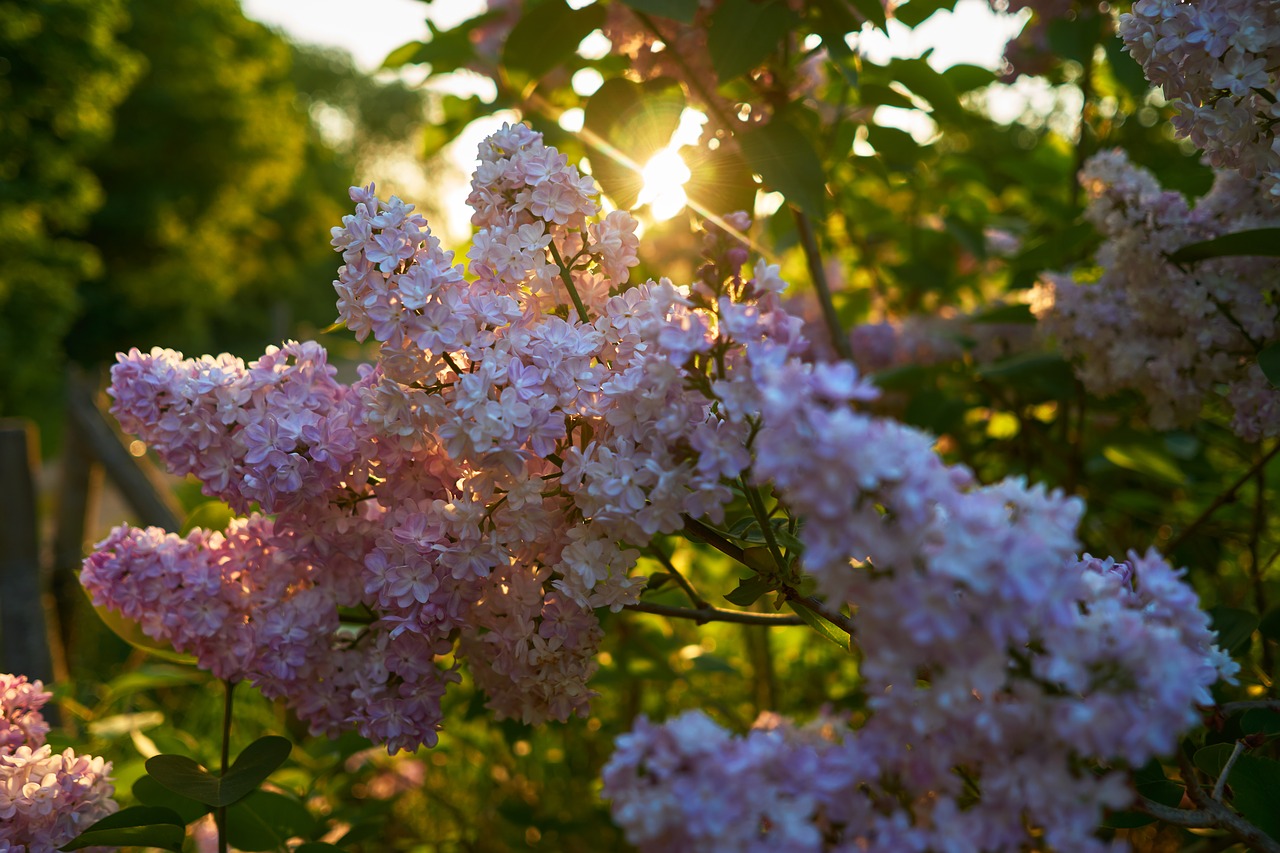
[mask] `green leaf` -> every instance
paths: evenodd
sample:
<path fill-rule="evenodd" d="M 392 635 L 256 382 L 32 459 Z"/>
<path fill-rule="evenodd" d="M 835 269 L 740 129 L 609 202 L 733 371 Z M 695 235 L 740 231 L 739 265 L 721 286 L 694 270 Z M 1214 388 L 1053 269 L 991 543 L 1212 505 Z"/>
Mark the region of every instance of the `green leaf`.
<path fill-rule="evenodd" d="M 1245 712 L 1240 721 L 1241 731 L 1247 734 L 1260 733 L 1268 737 L 1280 734 L 1280 711 L 1273 710 L 1268 708 L 1254 708 Z"/>
<path fill-rule="evenodd" d="M 1250 822 L 1274 838 L 1280 838 L 1280 762 L 1248 754 L 1242 754 L 1237 759 L 1227 779 L 1232 804 Z M 1234 750 L 1234 743 L 1221 743 L 1207 746 L 1197 751 L 1194 757 L 1194 764 L 1213 779 L 1218 778 Z"/>
<path fill-rule="evenodd" d="M 723 84 L 755 68 L 776 51 L 783 38 L 787 37 L 793 22 L 793 15 L 785 3 L 780 0 L 757 2 L 750 0 L 724 0 L 709 21 L 707 36 L 708 53 L 719 80 Z"/>
<path fill-rule="evenodd" d="M 280 793 L 258 790 L 227 809 L 227 837 L 231 847 L 247 852 L 280 850 L 289 838 L 309 836 L 315 829 L 315 822 L 303 804 L 295 799 Z"/>
<path fill-rule="evenodd" d="M 1050 399 L 1063 399 L 1072 395 L 1074 390 L 1074 375 L 1068 362 L 1056 354 L 1030 353 L 1011 357 L 981 368 L 976 372 L 980 378 L 1016 389 L 1026 402 L 1037 402 Z"/>
<path fill-rule="evenodd" d="M 912 0 L 894 8 L 894 18 L 909 28 L 914 28 L 940 10 L 953 10 L 957 0 Z"/>
<path fill-rule="evenodd" d="M 211 500 L 202 503 L 195 507 L 187 517 L 180 531 L 180 535 L 186 536 L 194 528 L 201 528 L 208 531 L 224 531 L 236 514 L 227 504 L 218 500 Z"/>
<path fill-rule="evenodd" d="M 1280 388 L 1280 340 L 1270 344 L 1260 351 L 1257 358 L 1258 364 L 1264 375 L 1273 387 Z"/>
<path fill-rule="evenodd" d="M 464 67 L 475 58 L 474 47 L 470 37 L 476 28 L 503 16 L 503 11 L 492 11 L 467 20 L 447 31 L 438 30 L 429 18 L 426 22 L 431 36 L 428 41 L 411 41 L 395 49 L 387 56 L 382 65 L 382 69 L 394 69 L 410 64 L 430 64 L 432 74 L 444 74 Z"/>
<path fill-rule="evenodd" d="M 420 152 L 422 159 L 429 159 L 437 154 L 460 134 L 469 124 L 477 119 L 490 114 L 500 106 L 497 102 L 487 104 L 477 97 L 462 98 L 445 93 L 440 100 L 440 107 L 443 114 L 439 120 L 429 123 L 424 127 Z"/>
<path fill-rule="evenodd" d="M 668 18 L 688 24 L 693 22 L 698 6 L 698 0 L 621 0 L 624 4 L 639 12 Z"/>
<path fill-rule="evenodd" d="M 1186 481 L 1186 477 L 1175 461 L 1167 455 L 1160 448 L 1147 444 L 1129 443 L 1111 445 L 1104 448 L 1103 455 L 1108 461 L 1119 467 L 1175 485 L 1183 485 Z"/>
<path fill-rule="evenodd" d="M 1158 760 L 1153 759 L 1134 773 L 1134 784 L 1138 793 L 1151 800 L 1170 807 L 1176 807 L 1183 796 L 1184 787 L 1180 784 L 1167 779 L 1162 766 Z M 1102 823 L 1106 827 L 1118 829 L 1143 827 L 1153 822 L 1156 819 L 1142 812 L 1124 810 L 1109 813 Z"/>
<path fill-rule="evenodd" d="M 853 6 L 861 16 L 887 35 L 887 19 L 882 0 L 851 0 Z"/>
<path fill-rule="evenodd" d="M 913 109 L 914 105 L 910 98 L 883 84 L 866 82 L 859 87 L 859 95 L 860 103 L 864 106 L 871 106 L 882 105 L 905 109 Z"/>
<path fill-rule="evenodd" d="M 920 158 L 921 148 L 910 134 L 898 128 L 876 125 L 867 125 L 867 141 L 889 168 L 898 171 L 904 171 L 914 169 Z"/>
<path fill-rule="evenodd" d="M 591 151 L 592 174 L 619 208 L 628 209 L 634 206 L 644 182 L 638 171 L 654 154 L 668 145 L 685 105 L 683 95 L 677 83 L 669 78 L 660 78 L 641 84 L 617 76 L 606 81 L 589 99 L 584 110 L 584 127 L 635 164 L 635 169 L 604 151 Z"/>
<path fill-rule="evenodd" d="M 703 653 L 692 659 L 692 668 L 696 671 L 704 673 L 723 673 L 736 674 L 738 670 L 729 661 L 722 657 L 711 653 Z"/>
<path fill-rule="evenodd" d="M 184 824 L 189 824 L 211 811 L 210 807 L 193 799 L 178 794 L 166 788 L 150 776 L 143 775 L 133 783 L 132 792 L 135 798 L 144 805 L 165 808 L 176 814 Z"/>
<path fill-rule="evenodd" d="M 308 842 L 294 849 L 293 853 L 346 853 L 344 848 L 324 842 Z"/>
<path fill-rule="evenodd" d="M 1207 259 L 1232 256 L 1257 256 L 1280 257 L 1280 228 L 1263 228 L 1222 235 L 1216 238 L 1191 244 L 1183 247 L 1168 256 L 1175 263 L 1195 262 Z"/>
<path fill-rule="evenodd" d="M 1234 653 L 1248 642 L 1253 632 L 1258 628 L 1260 620 L 1256 613 L 1240 609 L 1219 606 L 1210 609 L 1208 612 L 1211 618 L 1211 628 L 1218 633 L 1217 645 L 1230 654 Z"/>
<path fill-rule="evenodd" d="M 672 580 L 672 576 L 666 572 L 657 572 L 650 576 L 646 585 L 645 591 L 651 591 L 660 589 Z"/>
<path fill-rule="evenodd" d="M 1103 44 L 1107 62 L 1113 76 L 1140 103 L 1151 87 L 1141 67 L 1124 48 L 1123 42 L 1120 36 L 1117 34 L 1103 40 Z"/>
<path fill-rule="evenodd" d="M 808 136 L 780 115 L 765 125 L 742 130 L 737 136 L 743 156 L 749 167 L 762 176 L 767 187 L 783 194 L 789 202 L 816 219 L 823 215 L 825 191 L 825 176 L 821 161 Z"/>
<path fill-rule="evenodd" d="M 1033 324 L 1037 321 L 1027 304 L 1016 303 L 992 308 L 974 315 L 970 318 L 970 322 L 976 323 L 1007 324 Z"/>
<path fill-rule="evenodd" d="M 758 599 L 772 591 L 775 587 L 771 582 L 758 575 L 754 575 L 740 581 L 738 587 L 724 596 L 730 602 L 741 607 L 747 607 L 753 605 Z"/>
<path fill-rule="evenodd" d="M 539 78 L 572 56 L 583 39 L 604 24 L 606 12 L 602 4 L 597 3 L 574 11 L 562 0 L 549 0 L 526 10 L 509 35 L 503 51 L 503 65 L 507 68 L 524 72 L 531 78 Z"/>
<path fill-rule="evenodd" d="M 936 117 L 955 118 L 963 113 L 958 97 L 947 78 L 932 68 L 925 59 L 893 59 L 887 67 L 888 73 L 909 90 L 929 103 Z"/>
<path fill-rule="evenodd" d="M 804 606 L 788 600 L 788 607 L 820 635 L 836 645 L 846 652 L 850 650 L 850 636 L 828 620 Z"/>
<path fill-rule="evenodd" d="M 195 657 L 177 652 L 169 645 L 148 637 L 142 630 L 139 624 L 125 617 L 120 613 L 105 606 L 94 606 L 94 610 L 105 625 L 118 637 L 133 647 L 165 661 L 194 667 L 197 662 Z"/>
<path fill-rule="evenodd" d="M 729 146 L 722 146 L 713 151 L 703 147 L 681 149 L 681 155 L 690 169 L 691 179 L 685 184 L 684 189 L 691 205 L 695 205 L 712 213 L 721 215 L 737 211 L 749 211 L 753 209 L 757 186 L 752 177 L 752 171 L 741 154 Z"/>
<path fill-rule="evenodd" d="M 189 757 L 180 755 L 158 755 L 146 760 L 146 770 L 159 784 L 178 794 L 214 807 L 228 806 L 242 799 L 252 792 L 286 760 L 292 747 L 286 737 L 266 736 L 250 744 L 236 759 L 223 777 L 214 776 Z"/>
<path fill-rule="evenodd" d="M 180 851 L 185 837 L 185 825 L 179 816 L 169 809 L 146 806 L 136 806 L 123 809 L 89 826 L 80 835 L 59 849 L 65 851 L 72 851 L 94 846 L 111 847 L 152 847 L 175 852 Z"/>
<path fill-rule="evenodd" d="M 996 77 L 993 71 L 985 67 L 961 63 L 949 67 L 942 72 L 943 76 L 957 95 L 990 85 L 995 82 Z"/>

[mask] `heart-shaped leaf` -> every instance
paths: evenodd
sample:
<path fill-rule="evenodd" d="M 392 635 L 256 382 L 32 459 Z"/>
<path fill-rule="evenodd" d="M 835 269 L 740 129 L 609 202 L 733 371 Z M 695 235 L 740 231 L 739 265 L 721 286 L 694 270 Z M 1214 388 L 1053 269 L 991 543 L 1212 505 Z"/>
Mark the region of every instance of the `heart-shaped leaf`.
<path fill-rule="evenodd" d="M 72 851 L 90 847 L 152 847 L 175 852 L 180 851 L 185 835 L 185 825 L 179 816 L 170 809 L 150 806 L 134 806 L 119 811 L 93 824 L 73 840 L 59 849 L 63 851 Z"/>
<path fill-rule="evenodd" d="M 213 807 L 228 806 L 244 798 L 253 791 L 286 760 L 292 747 L 286 738 L 268 735 L 252 743 L 240 754 L 224 776 L 220 778 L 212 774 L 189 757 L 178 755 L 159 755 L 146 760 L 147 773 L 166 788 L 173 792 Z"/>

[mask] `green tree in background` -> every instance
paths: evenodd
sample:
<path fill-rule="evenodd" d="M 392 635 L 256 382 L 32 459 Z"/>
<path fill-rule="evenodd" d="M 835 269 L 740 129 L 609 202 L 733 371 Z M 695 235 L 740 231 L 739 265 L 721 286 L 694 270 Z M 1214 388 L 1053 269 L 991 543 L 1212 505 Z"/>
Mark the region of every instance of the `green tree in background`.
<path fill-rule="evenodd" d="M 139 69 L 135 54 L 122 46 L 116 36 L 128 21 L 121 0 L 26 0 L 20 3 L 0 1 L 0 256 L 0 390 L 0 413 L 24 407 L 49 391 L 61 359 L 61 342 L 77 308 L 76 285 L 100 269 L 99 254 L 80 237 L 87 219 L 103 200 L 100 184 L 85 161 L 109 139 L 113 108 L 126 94 Z"/>

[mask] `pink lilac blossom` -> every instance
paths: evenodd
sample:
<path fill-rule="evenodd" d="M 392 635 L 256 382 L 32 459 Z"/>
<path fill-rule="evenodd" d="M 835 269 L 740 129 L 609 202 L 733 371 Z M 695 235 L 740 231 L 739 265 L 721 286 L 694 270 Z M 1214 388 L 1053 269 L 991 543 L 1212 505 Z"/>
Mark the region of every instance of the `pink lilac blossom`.
<path fill-rule="evenodd" d="M 1280 203 L 1280 138 L 1274 130 L 1280 119 L 1280 5 L 1252 0 L 1204 0 L 1200 3 L 1177 0 L 1137 0 L 1130 11 L 1119 16 L 1119 30 L 1127 49 L 1142 66 L 1148 80 L 1160 87 L 1179 112 L 1172 122 L 1178 135 L 1190 139 L 1216 168 L 1237 170 L 1245 178 L 1256 179 L 1271 204 Z"/>
<path fill-rule="evenodd" d="M 482 143 L 470 199 L 478 231 L 462 271 L 408 204 L 354 187 L 355 212 L 332 235 L 344 261 L 336 286 L 341 317 L 358 336 L 378 341 L 378 361 L 349 386 L 335 381 L 316 345 L 291 344 L 246 367 L 229 358 L 185 360 L 169 351 L 121 356 L 113 389 L 121 418 L 168 461 L 200 476 L 206 490 L 242 508 L 254 500 L 275 518 L 253 515 L 220 533 L 196 531 L 184 537 L 120 528 L 86 561 L 85 582 L 95 597 L 229 678 L 248 678 L 287 702 L 319 733 L 350 725 L 393 750 L 437 742 L 441 696 L 465 664 L 496 715 L 534 723 L 588 713 L 601 607 L 618 610 L 639 598 L 638 549 L 696 519 L 722 523 L 733 485 L 767 487 L 802 524 L 803 566 L 831 606 L 853 608 L 872 713 L 861 729 L 818 738 L 778 720 L 739 743 L 697 718 L 659 754 L 726 754 L 733 777 L 760 781 L 751 797 L 714 774 L 696 778 L 677 760 L 665 782 L 647 770 L 645 740 L 666 737 L 658 727 L 643 728 L 606 783 L 622 803 L 632 776 L 703 809 L 673 826 L 639 806 L 618 816 L 638 845 L 696 850 L 762 834 L 794 849 L 1021 849 L 1039 831 L 1057 849 L 1102 850 L 1092 833 L 1102 809 L 1125 802 L 1124 775 L 1080 773 L 1081 760 L 1138 761 L 1170 748 L 1215 679 L 1233 675 L 1189 589 L 1158 556 L 1131 556 L 1126 566 L 1076 556 L 1080 502 L 1013 480 L 980 488 L 967 468 L 944 465 L 927 434 L 867 413 L 878 392 L 851 363 L 815 363 L 803 320 L 787 311 L 779 267 L 756 261 L 727 233 L 708 233 L 705 264 L 688 288 L 664 279 L 631 284 L 635 220 L 600 213 L 593 185 L 527 127 L 505 127 Z M 984 795 L 972 805 L 955 767 L 977 779 Z M 307 475 L 298 482 L 272 474 L 289 466 Z"/>
<path fill-rule="evenodd" d="M 112 763 L 90 756 L 77 756 L 71 748 L 57 754 L 43 740 L 49 728 L 39 710 L 51 697 L 40 681 L 30 682 L 26 677 L 0 673 L 0 850 L 9 853 L 51 853 L 80 834 L 88 826 L 116 811 L 117 805 L 112 798 L 114 788 L 108 777 Z"/>
<path fill-rule="evenodd" d="M 1130 389 L 1146 398 L 1153 424 L 1163 429 L 1191 422 L 1221 386 L 1234 413 L 1233 430 L 1250 442 L 1280 434 L 1280 420 L 1274 416 L 1280 393 L 1266 382 L 1256 364 L 1257 351 L 1280 338 L 1280 316 L 1274 304 L 1280 289 L 1280 262 L 1266 257 L 1227 257 L 1181 267 L 1167 260 L 1167 255 L 1186 245 L 1225 234 L 1280 224 L 1280 214 L 1252 182 L 1231 171 L 1220 171 L 1211 192 L 1192 206 L 1178 193 L 1163 190 L 1150 172 L 1132 165 L 1118 150 L 1092 157 L 1079 177 L 1090 199 L 1085 214 L 1106 239 L 1095 256 L 1102 275 L 1095 281 L 1079 281 L 1070 273 L 1049 273 L 1033 292 L 1033 308 L 1044 332 L 1054 337 L 1067 355 L 1077 360 L 1077 374 L 1091 392 L 1104 395 Z"/>

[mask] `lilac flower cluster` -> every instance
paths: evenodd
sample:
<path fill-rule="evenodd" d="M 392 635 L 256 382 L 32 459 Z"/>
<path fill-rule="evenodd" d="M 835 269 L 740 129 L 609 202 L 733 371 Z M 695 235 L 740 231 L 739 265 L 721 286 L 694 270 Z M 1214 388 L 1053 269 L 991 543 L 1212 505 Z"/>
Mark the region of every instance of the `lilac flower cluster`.
<path fill-rule="evenodd" d="M 1079 281 L 1070 273 L 1047 274 L 1032 296 L 1042 329 L 1056 338 L 1065 353 L 1078 359 L 1078 375 L 1091 392 L 1102 395 L 1130 389 L 1142 395 L 1150 407 L 1152 423 L 1163 429 L 1192 421 L 1221 385 L 1234 412 L 1233 430 L 1250 442 L 1280 433 L 1280 393 L 1268 384 L 1256 362 L 1256 352 L 1280 337 L 1275 298 L 1280 291 L 1280 263 L 1269 257 L 1234 257 L 1214 259 L 1183 268 L 1171 263 L 1166 256 L 1184 246 L 1221 235 L 1280 224 L 1280 214 L 1254 182 L 1230 171 L 1219 172 L 1212 190 L 1193 207 L 1179 194 L 1162 189 L 1152 174 L 1129 163 L 1123 152 L 1104 152 L 1088 160 L 1080 179 L 1090 198 L 1086 215 L 1106 239 L 1095 257 L 1102 274 L 1096 281 Z"/>
<path fill-rule="evenodd" d="M 1280 202 L 1280 136 L 1274 131 L 1280 120 L 1280 8 L 1274 3 L 1251 0 L 1206 0 L 1192 3 L 1179 0 L 1139 0 L 1119 20 L 1119 31 L 1129 51 L 1142 66 L 1149 81 L 1162 87 L 1166 97 L 1179 111 L 1173 122 L 1178 135 L 1190 139 L 1216 167 L 1237 170 L 1243 177 L 1257 180 L 1273 204 Z"/>
<path fill-rule="evenodd" d="M 1196 723 L 1195 704 L 1211 702 L 1207 686 L 1235 667 L 1216 647 L 1192 592 L 1158 555 L 1134 556 L 1120 564 L 1087 556 L 1030 577 L 1005 579 L 1005 591 L 976 589 L 963 578 L 920 569 L 897 573 L 870 566 L 851 571 L 864 578 L 858 610 L 859 643 L 867 657 L 871 717 L 856 731 L 831 718 L 801 730 L 774 717 L 738 739 L 698 711 L 655 725 L 643 719 L 624 737 L 604 771 L 604 794 L 629 841 L 645 851 L 850 851 L 1023 850 L 1040 843 L 1051 849 L 1094 851 L 1125 848 L 1093 837 L 1103 809 L 1125 807 L 1133 793 L 1110 759 L 1139 763 L 1173 749 L 1177 734 Z M 1031 599 L 1027 587 L 1052 588 L 1061 590 L 1038 595 L 1035 616 L 1013 616 L 1010 598 Z M 920 609 L 903 611 L 898 597 L 910 587 Z M 920 614 L 901 627 L 888 623 Z"/>
<path fill-rule="evenodd" d="M 631 576 L 642 547 L 696 519 L 721 523 L 735 486 L 748 496 L 770 488 L 805 548 L 803 559 L 753 567 L 782 583 L 810 574 L 829 606 L 852 608 L 871 714 L 861 729 L 820 737 L 779 721 L 739 741 L 694 716 L 668 729 L 645 725 L 626 743 L 605 779 L 619 819 L 635 842 L 656 849 L 751 849 L 763 839 L 793 849 L 1022 849 L 1039 833 L 1055 849 L 1100 850 L 1091 836 L 1102 808 L 1125 802 L 1123 774 L 1081 771 L 1088 761 L 1139 761 L 1170 748 L 1218 677 L 1233 675 L 1188 587 L 1154 554 L 1118 564 L 1076 556 L 1080 503 L 1015 480 L 980 488 L 967 468 L 944 465 L 927 435 L 865 411 L 878 394 L 852 364 L 817 362 L 802 319 L 787 311 L 778 267 L 755 263 L 726 235 L 709 235 L 704 264 L 692 286 L 628 281 L 637 246 L 634 219 L 616 211 L 601 219 L 591 184 L 527 127 L 506 127 L 483 142 L 470 198 L 478 231 L 464 273 L 407 203 L 353 188 L 354 211 L 332 235 L 344 261 L 336 285 L 343 322 L 379 343 L 379 360 L 350 385 L 337 384 L 316 345 L 290 344 L 245 367 L 228 358 L 187 360 L 167 351 L 123 355 L 113 377 L 116 414 L 176 468 L 197 474 L 208 493 L 273 514 L 237 521 L 223 534 L 196 531 L 184 538 L 122 527 L 86 562 L 85 581 L 98 603 L 120 610 L 227 679 L 247 678 L 290 702 L 318 733 L 350 725 L 393 750 L 435 743 L 442 694 L 465 662 L 496 715 L 534 722 L 586 714 L 601 629 L 594 610 L 636 602 L 644 579 Z M 647 807 L 649 795 L 671 803 L 676 822 Z"/>
<path fill-rule="evenodd" d="M 31 682 L 24 676 L 0 674 L 0 850 L 9 853 L 51 853 L 81 833 L 85 828 L 117 810 L 113 797 L 114 789 L 107 776 L 112 765 L 100 758 L 76 755 L 71 748 L 56 754 L 44 741 L 49 728 L 39 710 L 51 697 L 40 681 Z"/>

